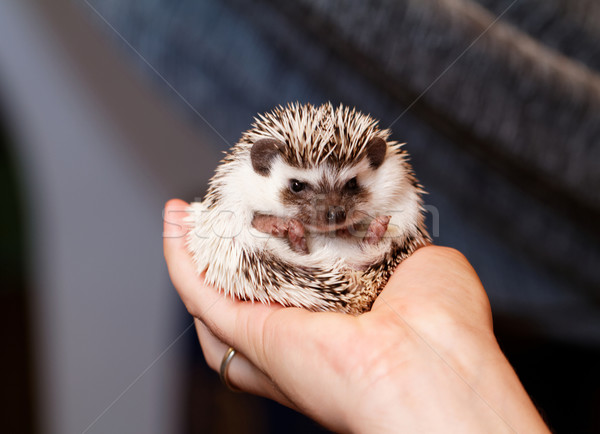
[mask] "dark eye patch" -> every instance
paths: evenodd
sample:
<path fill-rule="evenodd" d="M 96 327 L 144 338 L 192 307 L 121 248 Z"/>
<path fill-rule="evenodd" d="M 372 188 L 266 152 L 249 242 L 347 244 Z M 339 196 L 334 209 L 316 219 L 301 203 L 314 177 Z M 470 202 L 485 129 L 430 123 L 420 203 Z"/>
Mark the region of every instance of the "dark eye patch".
<path fill-rule="evenodd" d="M 353 177 L 344 185 L 344 189 L 351 191 L 354 191 L 358 189 L 358 184 L 357 177 Z"/>

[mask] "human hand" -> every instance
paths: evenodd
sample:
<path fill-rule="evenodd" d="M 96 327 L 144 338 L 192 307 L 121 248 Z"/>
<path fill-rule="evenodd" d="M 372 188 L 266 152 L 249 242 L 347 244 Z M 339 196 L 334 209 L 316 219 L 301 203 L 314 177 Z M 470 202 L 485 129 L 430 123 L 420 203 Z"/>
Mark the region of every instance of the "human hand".
<path fill-rule="evenodd" d="M 328 428 L 339 431 L 397 432 L 422 430 L 428 432 L 549 432 L 512 369 L 500 350 L 493 333 L 491 311 L 486 294 L 475 272 L 465 258 L 456 250 L 432 246 L 422 248 L 402 262 L 368 313 L 356 316 L 327 312 L 316 313 L 294 308 L 232 300 L 203 284 L 185 247 L 184 213 L 186 202 L 174 200 L 168 203 L 165 210 L 164 251 L 171 278 L 189 312 L 193 315 L 203 352 L 210 367 L 217 371 L 228 346 L 238 351 L 227 373 L 231 383 L 240 390 L 270 398 L 310 416 Z"/>

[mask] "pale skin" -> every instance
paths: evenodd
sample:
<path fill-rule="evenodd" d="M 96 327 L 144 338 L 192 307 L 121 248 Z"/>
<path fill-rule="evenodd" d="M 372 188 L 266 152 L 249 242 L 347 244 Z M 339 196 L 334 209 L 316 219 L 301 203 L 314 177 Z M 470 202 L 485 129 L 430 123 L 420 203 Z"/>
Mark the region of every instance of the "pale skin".
<path fill-rule="evenodd" d="M 434 432 L 487 433 L 500 432 L 545 433 L 549 431 L 498 345 L 493 332 L 490 306 L 484 289 L 469 262 L 456 250 L 434 246 L 421 248 L 399 266 L 369 312 L 359 316 L 307 311 L 301 309 L 232 300 L 202 282 L 185 247 L 185 229 L 182 220 L 187 204 L 179 200 L 170 200 L 165 208 L 164 252 L 172 282 L 194 320 L 204 355 L 209 366 L 217 372 L 229 345 L 239 351 L 230 364 L 228 375 L 231 383 L 242 391 L 269 398 L 305 414 L 332 430 L 346 432 Z"/>

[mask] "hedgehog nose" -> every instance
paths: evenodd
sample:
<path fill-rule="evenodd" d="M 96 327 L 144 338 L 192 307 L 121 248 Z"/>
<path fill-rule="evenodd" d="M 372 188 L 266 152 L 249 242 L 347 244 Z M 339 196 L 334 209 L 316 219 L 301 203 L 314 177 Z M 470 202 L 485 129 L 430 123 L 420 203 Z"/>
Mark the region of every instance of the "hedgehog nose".
<path fill-rule="evenodd" d="M 334 208 L 336 209 L 332 209 L 327 212 L 327 220 L 328 218 L 329 223 L 333 223 L 337 224 L 343 222 L 346 218 L 346 213 L 344 209 L 342 208 Z"/>

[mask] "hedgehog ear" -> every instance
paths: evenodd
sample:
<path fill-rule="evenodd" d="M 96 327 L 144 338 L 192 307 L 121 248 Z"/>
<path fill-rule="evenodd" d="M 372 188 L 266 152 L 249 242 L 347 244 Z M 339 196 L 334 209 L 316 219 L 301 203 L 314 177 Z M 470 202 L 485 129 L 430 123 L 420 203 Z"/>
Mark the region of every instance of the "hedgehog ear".
<path fill-rule="evenodd" d="M 268 176 L 274 158 L 280 153 L 284 146 L 283 143 L 275 139 L 266 138 L 257 140 L 253 145 L 250 152 L 252 165 L 255 172 L 263 176 Z"/>
<path fill-rule="evenodd" d="M 377 169 L 384 161 L 387 150 L 387 146 L 386 141 L 379 137 L 373 137 L 368 143 L 366 147 L 367 157 L 370 163 L 370 165 L 373 169 Z"/>

